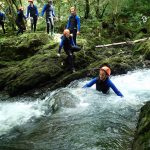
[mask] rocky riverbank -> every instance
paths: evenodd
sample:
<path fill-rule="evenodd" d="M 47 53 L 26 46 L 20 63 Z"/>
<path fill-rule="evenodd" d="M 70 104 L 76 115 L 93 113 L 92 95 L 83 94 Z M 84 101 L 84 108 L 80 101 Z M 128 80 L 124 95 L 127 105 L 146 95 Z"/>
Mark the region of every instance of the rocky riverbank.
<path fill-rule="evenodd" d="M 131 46 L 104 48 L 99 49 L 94 47 L 95 43 L 93 38 L 93 43 L 82 37 L 78 37 L 78 44 L 82 47 L 81 51 L 75 54 L 75 64 L 76 72 L 72 73 L 68 70 L 68 66 L 66 60 L 66 56 L 63 51 L 61 58 L 56 57 L 57 52 L 59 43 L 51 38 L 49 38 L 47 34 L 41 33 L 34 33 L 30 34 L 28 33 L 20 36 L 16 37 L 11 36 L 6 38 L 5 37 L 1 38 L 0 43 L 1 47 L 0 54 L 0 89 L 5 91 L 9 93 L 9 95 L 14 96 L 25 92 L 32 89 L 47 85 L 53 89 L 64 86 L 74 80 L 84 77 L 88 75 L 93 76 L 98 73 L 91 70 L 98 67 L 102 64 L 105 63 L 109 64 L 112 70 L 112 75 L 119 74 L 127 73 L 127 71 L 132 70 L 136 68 L 141 68 L 149 66 L 149 60 L 150 56 L 149 51 L 150 51 L 149 40 L 141 44 Z"/>

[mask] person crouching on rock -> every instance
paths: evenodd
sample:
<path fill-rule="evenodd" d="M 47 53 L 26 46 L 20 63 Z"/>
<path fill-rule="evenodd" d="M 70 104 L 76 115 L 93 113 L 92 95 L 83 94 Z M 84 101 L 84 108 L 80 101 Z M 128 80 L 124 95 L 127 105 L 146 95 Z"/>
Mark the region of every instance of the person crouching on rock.
<path fill-rule="evenodd" d="M 75 72 L 74 63 L 74 58 L 73 53 L 81 50 L 81 48 L 75 45 L 71 34 L 70 35 L 70 31 L 69 29 L 65 29 L 63 32 L 63 36 L 61 37 L 61 41 L 59 47 L 58 53 L 57 56 L 60 57 L 62 46 L 64 49 L 64 50 L 68 57 L 69 68 L 70 68 L 72 72 Z"/>
<path fill-rule="evenodd" d="M 96 84 L 96 90 L 100 91 L 105 94 L 109 93 L 109 89 L 111 88 L 118 96 L 123 97 L 123 95 L 116 87 L 110 79 L 109 77 L 111 73 L 111 71 L 109 67 L 108 66 L 104 66 L 100 68 L 99 71 L 99 76 L 91 80 L 90 82 L 83 86 L 83 88 L 91 87 L 92 85 Z"/>

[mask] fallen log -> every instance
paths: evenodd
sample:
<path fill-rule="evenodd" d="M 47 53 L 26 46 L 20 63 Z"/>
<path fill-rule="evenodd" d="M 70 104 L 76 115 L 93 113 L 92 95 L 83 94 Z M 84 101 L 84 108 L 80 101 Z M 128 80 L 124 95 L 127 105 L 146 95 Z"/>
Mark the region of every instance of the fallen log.
<path fill-rule="evenodd" d="M 134 45 L 132 44 L 140 42 L 145 41 L 150 39 L 149 37 L 147 38 L 145 38 L 132 41 L 121 42 L 117 43 L 107 44 L 101 45 L 97 45 L 96 48 L 100 48 L 113 46 L 120 45 Z"/>

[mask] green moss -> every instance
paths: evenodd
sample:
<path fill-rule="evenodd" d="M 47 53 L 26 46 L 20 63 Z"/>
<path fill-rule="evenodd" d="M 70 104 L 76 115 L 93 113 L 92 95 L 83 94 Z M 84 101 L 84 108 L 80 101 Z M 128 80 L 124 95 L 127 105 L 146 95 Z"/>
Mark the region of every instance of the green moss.
<path fill-rule="evenodd" d="M 59 67 L 60 66 L 55 63 L 54 58 L 49 57 L 44 55 L 45 56 L 37 55 L 39 56 L 34 56 L 26 60 L 25 60 L 19 64 L 20 66 L 20 71 L 19 69 L 17 78 L 11 81 L 8 86 L 8 91 L 10 95 L 15 95 L 23 92 L 27 90 L 35 87 L 41 83 L 43 83 L 48 80 L 52 80 L 52 78 L 58 75 L 63 70 Z"/>
<path fill-rule="evenodd" d="M 33 56 L 37 51 L 38 50 L 37 47 L 48 43 L 49 39 L 47 34 L 39 33 L 40 34 L 35 33 L 32 33 L 28 34 L 24 34 L 20 36 L 12 37 L 4 38 L 1 40 L 0 41 L 1 48 L 0 50 L 0 54 L 3 60 L 21 60 L 26 58 L 30 56 Z"/>
<path fill-rule="evenodd" d="M 58 82 L 60 78 L 63 80 L 63 86 L 75 79 L 86 76 L 90 73 L 94 76 L 97 75 L 97 71 L 93 72 L 93 68 L 98 68 L 102 64 L 106 63 L 110 65 L 112 69 L 112 74 L 125 73 L 132 68 L 136 67 L 142 59 L 138 59 L 137 56 L 141 55 L 141 52 L 137 55 L 132 56 L 134 52 L 128 47 L 120 48 L 116 47 L 106 48 L 95 48 L 96 45 L 113 43 L 111 42 L 119 40 L 126 38 L 125 34 L 133 31 L 132 25 L 127 23 L 123 24 L 116 22 L 117 24 L 112 28 L 111 18 L 108 22 L 108 28 L 103 29 L 100 21 L 96 20 L 86 20 L 86 24 L 82 24 L 81 34 L 77 36 L 77 41 L 78 45 L 82 48 L 80 52 L 75 53 L 75 67 L 77 71 L 75 74 L 70 74 L 70 71 L 68 71 L 68 63 L 66 60 L 66 54 L 62 49 L 62 54 L 60 58 L 56 56 L 58 49 L 59 45 L 58 41 L 54 41 L 53 37 L 49 38 L 47 34 L 41 32 L 31 33 L 26 33 L 22 35 L 18 36 L 14 36 L 4 37 L 0 39 L 0 43 L 1 47 L 0 54 L 2 59 L 0 62 L 0 71 L 2 70 L 0 77 L 1 88 L 6 90 L 12 95 L 18 94 L 36 87 L 47 82 L 49 83 L 50 87 L 56 88 L 57 86 L 56 82 Z M 65 25 L 66 21 L 62 22 L 58 22 L 55 27 L 55 31 L 62 33 Z M 149 51 L 145 50 L 144 58 L 149 58 Z M 42 29 L 45 25 L 41 25 Z M 143 47 L 141 47 L 140 51 L 142 51 Z M 58 85 L 61 86 L 61 84 Z"/>
<path fill-rule="evenodd" d="M 145 59 L 146 59 L 150 60 L 150 40 L 146 41 L 142 43 L 138 44 L 139 45 L 134 48 L 134 53 L 133 51 L 134 55 L 143 55 Z"/>
<path fill-rule="evenodd" d="M 150 132 L 150 127 L 149 129 L 150 123 L 150 101 L 146 103 L 141 109 L 141 110 L 138 123 L 137 130 L 135 137 L 135 139 L 133 145 L 133 150 L 148 150 L 150 147 L 149 148 L 150 144 L 149 146 Z"/>

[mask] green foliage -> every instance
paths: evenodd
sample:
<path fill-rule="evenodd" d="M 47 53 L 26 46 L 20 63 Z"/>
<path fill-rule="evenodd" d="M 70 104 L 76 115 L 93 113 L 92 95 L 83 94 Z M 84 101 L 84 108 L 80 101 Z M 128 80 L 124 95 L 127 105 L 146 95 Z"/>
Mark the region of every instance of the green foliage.
<path fill-rule="evenodd" d="M 129 34 L 128 38 L 132 38 L 133 36 L 133 32 L 135 31 L 136 33 L 142 29 L 144 24 L 143 24 L 142 20 L 142 16 L 144 16 L 148 17 L 148 16 L 150 12 L 150 5 L 149 0 L 136 0 L 138 1 L 132 0 L 87 0 L 74 0 L 76 1 L 70 0 L 63 0 L 57 1 L 53 0 L 53 4 L 55 8 L 56 16 L 58 17 L 58 21 L 55 22 L 55 31 L 63 33 L 62 32 L 66 25 L 68 17 L 70 14 L 69 8 L 74 5 L 77 9 L 77 15 L 79 15 L 81 19 L 82 25 L 89 20 L 83 20 L 83 19 L 86 15 L 86 18 L 91 20 L 91 22 L 96 19 L 97 21 L 102 22 L 106 22 L 111 26 L 113 26 L 117 29 L 111 29 L 107 32 L 106 33 L 106 37 L 112 36 L 108 34 L 110 33 L 108 32 L 115 34 L 120 37 L 117 26 L 118 27 L 122 26 L 123 23 L 125 27 L 126 26 L 131 27 L 127 32 L 121 31 L 125 34 Z M 0 10 L 1 8 L 4 12 L 9 6 L 11 10 L 11 13 L 6 13 L 8 21 L 8 23 L 7 21 L 8 27 L 12 27 L 15 28 L 15 20 L 16 16 L 17 8 L 22 5 L 25 9 L 24 12 L 26 12 L 26 9 L 29 3 L 25 0 L 21 0 L 17 1 L 17 0 L 12 1 L 6 0 L 2 0 L 3 5 L 0 6 Z M 39 19 L 38 24 L 37 30 L 40 31 L 46 31 L 46 26 L 45 19 Z M 38 0 L 33 2 L 37 5 L 40 14 L 43 7 L 47 2 L 47 0 Z M 126 35 L 121 35 L 123 40 Z M 146 30 L 150 30 L 147 24 Z M 82 31 L 82 27 L 81 25 L 81 29 Z M 90 28 L 89 31 L 90 33 Z"/>
<path fill-rule="evenodd" d="M 15 26 L 16 14 L 19 7 L 22 6 L 22 0 L 4 0 L 1 2 L 0 9 L 1 11 L 2 9 L 5 13 L 8 20 L 7 24 L 10 26 L 12 26 L 13 29 L 15 29 Z"/>

